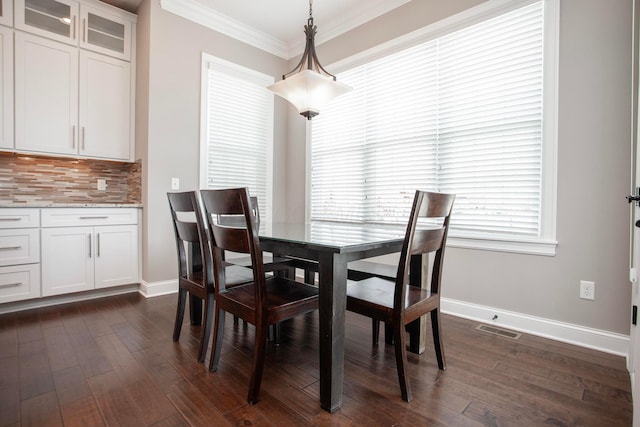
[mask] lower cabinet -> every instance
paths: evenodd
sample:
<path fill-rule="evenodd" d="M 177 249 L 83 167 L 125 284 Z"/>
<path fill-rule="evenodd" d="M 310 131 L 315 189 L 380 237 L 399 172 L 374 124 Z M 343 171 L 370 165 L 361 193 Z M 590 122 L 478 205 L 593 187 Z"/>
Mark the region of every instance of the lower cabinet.
<path fill-rule="evenodd" d="M 72 209 L 68 210 L 61 209 L 43 209 L 42 214 L 41 243 L 42 297 L 136 283 L 139 279 L 137 211 L 125 208 L 106 210 Z M 65 225 L 59 227 L 53 225 Z M 76 226 L 83 224 L 87 226 Z"/>

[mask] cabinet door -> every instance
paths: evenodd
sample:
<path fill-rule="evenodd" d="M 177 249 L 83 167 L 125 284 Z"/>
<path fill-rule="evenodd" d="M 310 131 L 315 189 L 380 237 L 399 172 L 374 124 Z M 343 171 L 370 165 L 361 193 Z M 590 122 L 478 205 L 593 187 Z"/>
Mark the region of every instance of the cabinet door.
<path fill-rule="evenodd" d="M 16 31 L 15 38 L 15 149 L 20 150 L 64 154 L 77 154 L 78 88 L 78 55 L 77 48 Z"/>
<path fill-rule="evenodd" d="M 88 51 L 80 51 L 80 154 L 84 156 L 120 160 L 130 160 L 130 64 L 124 61 Z"/>
<path fill-rule="evenodd" d="M 26 265 L 20 265 L 4 267 L 0 267 L 0 303 L 30 299 L 40 297 L 41 293 L 40 288 L 40 264 L 28 264 Z"/>
<path fill-rule="evenodd" d="M 12 27 L 13 25 L 13 2 L 10 0 L 0 0 L 0 24 L 5 26 Z"/>
<path fill-rule="evenodd" d="M 12 149 L 14 145 L 13 138 L 13 29 L 2 27 L 0 26 L 0 121 L 0 148 Z M 4 4 L 4 1 L 0 1 L 0 4 Z"/>
<path fill-rule="evenodd" d="M 72 0 L 15 0 L 15 27 L 19 29 L 70 44 L 77 45 L 78 36 L 77 31 L 79 4 Z"/>
<path fill-rule="evenodd" d="M 131 35 L 132 25 L 130 21 L 116 15 L 107 13 L 103 11 L 83 4 L 81 7 L 81 29 L 80 47 L 126 60 L 130 60 L 131 54 Z"/>
<path fill-rule="evenodd" d="M 139 281 L 138 276 L 138 239 L 137 226 L 131 225 L 124 226 L 113 226 L 95 227 L 95 288 L 102 288 L 127 284 L 137 283 Z"/>
<path fill-rule="evenodd" d="M 94 289 L 94 262 L 95 252 L 93 248 L 94 244 L 93 227 L 69 227 L 67 228 L 49 228 L 41 230 L 41 240 L 42 296 L 48 296 Z"/>

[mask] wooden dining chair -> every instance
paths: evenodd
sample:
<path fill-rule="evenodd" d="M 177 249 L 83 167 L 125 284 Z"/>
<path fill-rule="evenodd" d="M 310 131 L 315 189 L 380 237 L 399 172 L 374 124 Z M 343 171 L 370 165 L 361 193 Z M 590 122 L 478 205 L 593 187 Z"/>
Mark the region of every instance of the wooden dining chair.
<path fill-rule="evenodd" d="M 255 217 L 252 213 L 248 190 L 244 188 L 221 190 L 202 190 L 201 195 L 206 218 L 213 257 L 215 280 L 214 328 L 209 370 L 215 372 L 219 364 L 223 338 L 225 311 L 235 315 L 255 326 L 255 340 L 251 376 L 247 401 L 251 404 L 257 404 L 265 361 L 268 327 L 277 323 L 314 310 L 318 309 L 318 294 L 316 288 L 280 275 L 266 276 Z M 229 287 L 224 268 L 225 261 L 223 255 L 225 251 L 249 254 L 252 260 L 253 281 L 245 284 Z M 245 222 L 231 226 L 218 223 L 219 216 L 244 214 Z"/>
<path fill-rule="evenodd" d="M 407 362 L 405 326 L 425 315 L 430 314 L 434 344 L 438 366 L 443 371 L 446 367 L 440 323 L 440 296 L 442 268 L 451 212 L 456 195 L 416 191 L 402 248 L 395 281 L 386 280 L 380 277 L 373 277 L 360 281 L 347 283 L 347 310 L 370 317 L 375 321 L 382 321 L 392 326 L 398 377 L 403 400 L 408 402 L 412 400 L 411 388 L 406 371 Z M 411 256 L 433 254 L 431 265 L 431 281 L 429 289 L 422 289 L 420 283 L 412 283 L 410 273 Z M 418 220 L 424 218 L 429 219 L 418 226 Z"/>
<path fill-rule="evenodd" d="M 263 263 L 266 272 L 272 272 L 277 271 L 284 272 L 289 278 L 294 278 L 295 272 L 295 266 L 289 258 L 274 256 L 268 253 L 263 253 Z M 217 222 L 220 224 L 230 226 L 238 225 L 243 226 L 245 220 L 244 215 L 218 215 Z M 252 260 L 250 256 L 234 257 L 225 257 L 225 261 L 229 264 L 237 265 L 250 268 L 252 264 Z M 257 228 L 259 231 L 261 221 L 259 207 L 258 198 L 251 195 L 250 200 L 251 210 L 255 219 Z"/>
<path fill-rule="evenodd" d="M 214 292 L 213 281 L 213 264 L 203 217 L 197 193 L 193 191 L 186 192 L 168 193 L 168 197 L 176 242 L 178 259 L 178 300 L 173 335 L 173 340 L 178 341 L 180 336 L 188 294 L 192 299 L 190 305 L 192 312 L 192 318 L 197 317 L 197 323 L 201 321 L 202 325 L 197 360 L 202 363 L 205 357 L 211 328 Z M 232 266 L 227 268 L 228 280 L 232 283 L 243 283 L 253 279 L 250 269 Z M 200 310 L 195 308 L 193 298 L 199 298 L 204 304 L 204 309 L 200 315 Z"/>

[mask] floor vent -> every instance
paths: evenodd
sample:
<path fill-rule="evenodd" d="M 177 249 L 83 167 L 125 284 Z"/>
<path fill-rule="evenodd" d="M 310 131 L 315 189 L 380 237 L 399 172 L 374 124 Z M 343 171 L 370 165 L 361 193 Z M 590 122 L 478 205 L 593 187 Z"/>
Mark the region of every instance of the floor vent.
<path fill-rule="evenodd" d="M 509 338 L 514 340 L 520 338 L 521 334 L 506 330 L 484 324 L 480 324 L 475 329 L 497 335 Z"/>

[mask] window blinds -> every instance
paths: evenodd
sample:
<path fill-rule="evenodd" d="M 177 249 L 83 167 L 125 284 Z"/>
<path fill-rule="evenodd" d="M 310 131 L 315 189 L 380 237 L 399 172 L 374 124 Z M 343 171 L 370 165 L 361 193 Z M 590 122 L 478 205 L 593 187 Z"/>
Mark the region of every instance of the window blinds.
<path fill-rule="evenodd" d="M 336 100 L 312 122 L 312 163 L 311 218 L 323 220 L 392 223 L 406 223 L 415 189 L 453 193 L 457 195 L 452 218 L 452 234 L 493 233 L 527 237 L 539 237 L 541 208 L 542 87 L 543 69 L 543 2 L 539 2 L 339 74 L 340 80 L 354 87 L 354 91 Z"/>
<path fill-rule="evenodd" d="M 262 219 L 269 221 L 270 211 L 264 207 L 269 205 L 268 196 L 270 177 L 268 176 L 272 133 L 273 107 L 273 96 L 265 88 L 269 81 L 215 64 L 209 64 L 206 95 L 207 97 L 206 164 L 205 188 L 248 187 L 251 195 L 258 197 Z"/>

